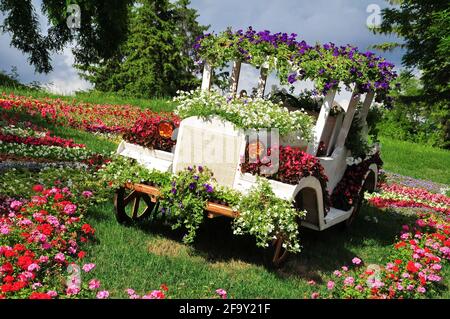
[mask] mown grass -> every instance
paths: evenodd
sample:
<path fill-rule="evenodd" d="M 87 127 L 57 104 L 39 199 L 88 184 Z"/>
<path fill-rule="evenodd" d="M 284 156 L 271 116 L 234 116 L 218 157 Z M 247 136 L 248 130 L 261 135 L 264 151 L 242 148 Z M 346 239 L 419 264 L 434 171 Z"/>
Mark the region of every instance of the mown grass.
<path fill-rule="evenodd" d="M 450 185 L 450 151 L 404 141 L 400 141 L 385 137 L 381 137 L 381 146 L 382 158 L 384 162 L 384 169 L 403 175 Z"/>
<path fill-rule="evenodd" d="M 109 104 L 118 105 L 131 105 L 145 109 L 150 109 L 156 112 L 171 111 L 174 109 L 175 105 L 170 99 L 155 99 L 137 98 L 129 96 L 120 96 L 116 94 L 93 91 L 83 92 L 77 92 L 72 96 L 68 96 L 53 94 L 43 90 L 39 90 L 24 88 L 17 88 L 0 86 L 0 96 L 2 93 L 9 94 L 14 93 L 15 95 L 31 97 L 36 99 L 51 98 L 60 99 L 69 103 L 75 103 Z"/>

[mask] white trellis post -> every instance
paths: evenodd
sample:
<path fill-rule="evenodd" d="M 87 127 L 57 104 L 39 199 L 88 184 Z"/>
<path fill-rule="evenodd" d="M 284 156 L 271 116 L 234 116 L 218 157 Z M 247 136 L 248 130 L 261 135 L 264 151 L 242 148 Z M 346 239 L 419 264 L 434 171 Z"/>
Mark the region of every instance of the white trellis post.
<path fill-rule="evenodd" d="M 234 61 L 231 75 L 231 79 L 230 92 L 232 96 L 235 96 L 238 88 L 239 79 L 240 75 L 241 67 L 241 62 L 239 61 Z"/>
<path fill-rule="evenodd" d="M 203 75 L 201 89 L 202 93 L 204 91 L 209 91 L 211 86 L 212 74 L 212 69 L 211 65 L 207 62 L 206 61 L 204 67 L 203 71 Z"/>
<path fill-rule="evenodd" d="M 331 110 L 336 93 L 336 90 L 332 90 L 325 96 L 314 130 L 313 135 L 313 139 L 312 143 L 308 147 L 308 153 L 312 155 L 316 156 L 321 139 L 322 140 L 325 129 L 326 123 Z"/>
<path fill-rule="evenodd" d="M 360 99 L 360 92 L 359 94 L 356 88 L 355 89 L 352 94 L 352 96 L 348 105 L 346 112 L 341 129 L 341 130 L 338 136 L 335 148 L 337 149 L 343 147 L 345 144 L 346 139 L 355 115 L 357 107 L 357 105 Z"/>
<path fill-rule="evenodd" d="M 265 63 L 261 66 L 260 71 L 260 75 L 258 83 L 257 96 L 262 98 L 264 95 L 267 80 L 268 72 L 268 63 Z"/>
<path fill-rule="evenodd" d="M 371 106 L 374 99 L 375 93 L 372 91 L 371 91 L 366 94 L 366 96 L 363 105 L 360 115 L 360 118 L 363 123 L 365 123 L 366 118 L 368 114 L 370 107 Z"/>

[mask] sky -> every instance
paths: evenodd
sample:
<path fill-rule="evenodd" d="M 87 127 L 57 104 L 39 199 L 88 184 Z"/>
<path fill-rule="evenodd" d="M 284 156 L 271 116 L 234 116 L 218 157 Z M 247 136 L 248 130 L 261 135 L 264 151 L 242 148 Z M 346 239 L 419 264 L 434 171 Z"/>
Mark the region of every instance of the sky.
<path fill-rule="evenodd" d="M 304 40 L 310 44 L 332 42 L 341 45 L 350 44 L 358 46 L 362 50 L 369 49 L 370 45 L 388 40 L 390 41 L 395 39 L 374 34 L 367 29 L 367 22 L 377 22 L 377 9 L 387 7 L 387 1 L 383 0 L 247 0 L 191 0 L 191 6 L 199 12 L 199 23 L 210 26 L 209 31 L 220 32 L 231 26 L 233 30 L 244 29 L 251 25 L 255 30 L 268 30 L 275 32 L 297 33 L 299 40 Z M 10 72 L 12 66 L 16 66 L 19 74 L 19 79 L 24 83 L 38 81 L 46 85 L 52 91 L 63 94 L 70 94 L 77 90 L 84 90 L 90 88 L 90 84 L 78 77 L 76 70 L 72 67 L 73 59 L 70 48 L 66 48 L 62 53 L 52 55 L 54 71 L 45 75 L 35 73 L 33 67 L 28 64 L 26 56 L 16 49 L 10 46 L 10 36 L 6 34 L 0 34 L 0 69 Z M 257 82 L 256 71 L 244 66 L 242 73 L 240 89 L 251 87 L 253 82 Z M 402 50 L 396 50 L 392 53 L 379 53 L 397 66 L 401 67 Z M 32 0 L 39 13 L 40 0 Z M 45 28 L 47 22 L 45 18 L 41 16 L 41 25 Z M 275 83 L 274 77 L 268 80 L 268 87 Z M 0 25 L 4 19 L 0 14 Z M 308 83 L 302 87 L 309 87 Z"/>

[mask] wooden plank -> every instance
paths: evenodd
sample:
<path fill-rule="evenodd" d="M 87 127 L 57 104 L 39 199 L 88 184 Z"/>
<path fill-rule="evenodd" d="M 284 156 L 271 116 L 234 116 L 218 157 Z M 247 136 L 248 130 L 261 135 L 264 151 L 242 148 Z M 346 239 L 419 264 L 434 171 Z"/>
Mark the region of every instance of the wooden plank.
<path fill-rule="evenodd" d="M 360 95 L 357 91 L 356 89 L 352 92 L 352 96 L 348 105 L 346 114 L 344 118 L 340 133 L 339 133 L 335 148 L 339 148 L 344 146 L 345 142 L 356 112 L 357 105 L 360 99 Z"/>
<path fill-rule="evenodd" d="M 211 86 L 212 76 L 212 68 L 210 64 L 206 62 L 205 63 L 203 71 L 203 76 L 202 80 L 201 91 L 209 91 Z"/>
<path fill-rule="evenodd" d="M 239 61 L 234 61 L 231 75 L 231 79 L 230 92 L 233 97 L 235 96 L 238 88 L 239 79 L 240 75 L 241 67 L 241 62 Z"/>
<path fill-rule="evenodd" d="M 205 210 L 211 214 L 207 216 L 211 218 L 215 215 L 224 216 L 234 218 L 238 216 L 238 212 L 233 211 L 231 207 L 211 202 L 207 202 Z M 129 189 L 135 190 L 135 191 L 150 195 L 152 202 L 156 202 L 158 198 L 161 194 L 160 190 L 156 187 L 142 184 L 125 183 L 125 187 Z"/>
<path fill-rule="evenodd" d="M 325 97 L 315 126 L 313 134 L 313 139 L 312 143 L 308 147 L 308 153 L 314 156 L 316 156 L 318 149 L 320 141 L 322 140 L 325 129 L 326 123 L 332 107 L 336 93 L 336 90 L 334 90 L 329 92 Z"/>
<path fill-rule="evenodd" d="M 264 94 L 267 80 L 268 72 L 268 68 L 261 66 L 260 73 L 259 81 L 258 82 L 257 97 L 264 97 Z"/>

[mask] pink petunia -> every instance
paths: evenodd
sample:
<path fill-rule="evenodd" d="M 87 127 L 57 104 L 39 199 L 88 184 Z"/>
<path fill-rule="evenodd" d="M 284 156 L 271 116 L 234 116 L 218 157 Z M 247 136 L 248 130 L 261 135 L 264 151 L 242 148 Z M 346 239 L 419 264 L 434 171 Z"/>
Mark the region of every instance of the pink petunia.
<path fill-rule="evenodd" d="M 92 290 L 98 289 L 100 286 L 100 281 L 96 279 L 92 279 L 89 283 L 89 289 Z"/>
<path fill-rule="evenodd" d="M 332 281 L 328 281 L 327 285 L 327 289 L 330 290 L 334 289 L 335 285 L 336 284 Z"/>
<path fill-rule="evenodd" d="M 312 292 L 311 298 L 314 299 L 318 299 L 320 295 L 319 294 L 318 292 L 314 292 L 313 294 Z"/>
<path fill-rule="evenodd" d="M 83 268 L 83 271 L 87 272 L 85 273 L 89 272 L 94 269 L 96 265 L 92 263 L 88 263 L 88 264 L 83 265 L 82 270 Z"/>
<path fill-rule="evenodd" d="M 360 265 L 362 261 L 362 260 L 356 257 L 355 256 L 352 260 L 352 263 L 355 265 Z"/>
<path fill-rule="evenodd" d="M 222 299 L 227 299 L 227 292 L 223 289 L 217 289 L 216 292 Z"/>
<path fill-rule="evenodd" d="M 96 296 L 97 299 L 107 299 L 109 296 L 109 292 L 105 290 L 101 291 L 99 291 Z"/>

